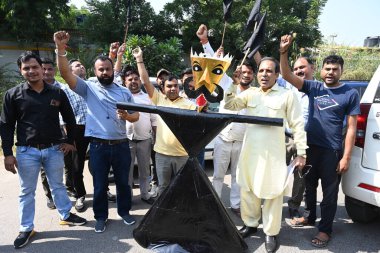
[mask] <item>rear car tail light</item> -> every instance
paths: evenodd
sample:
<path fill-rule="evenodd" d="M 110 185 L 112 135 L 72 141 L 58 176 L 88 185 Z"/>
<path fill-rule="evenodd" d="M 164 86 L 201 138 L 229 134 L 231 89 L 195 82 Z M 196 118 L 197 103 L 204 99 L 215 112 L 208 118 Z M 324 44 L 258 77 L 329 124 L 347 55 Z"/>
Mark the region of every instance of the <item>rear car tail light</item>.
<path fill-rule="evenodd" d="M 361 114 L 358 116 L 357 123 L 357 128 L 356 133 L 355 146 L 357 146 L 363 148 L 364 148 L 364 146 L 366 130 L 368 115 L 372 104 L 364 103 L 360 105 Z"/>

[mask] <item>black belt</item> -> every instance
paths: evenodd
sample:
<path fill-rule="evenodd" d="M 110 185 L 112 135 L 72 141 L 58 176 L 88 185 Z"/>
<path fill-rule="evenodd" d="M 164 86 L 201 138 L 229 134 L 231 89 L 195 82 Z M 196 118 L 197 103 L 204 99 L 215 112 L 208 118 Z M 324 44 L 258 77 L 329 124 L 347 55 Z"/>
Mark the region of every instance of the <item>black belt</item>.
<path fill-rule="evenodd" d="M 131 141 L 135 143 L 138 143 L 144 140 L 140 140 L 134 139 L 132 140 Z"/>
<path fill-rule="evenodd" d="M 91 142 L 102 143 L 100 144 L 114 145 L 123 143 L 128 142 L 128 139 L 127 138 L 123 139 L 115 140 L 109 140 L 97 138 L 91 138 Z"/>
<path fill-rule="evenodd" d="M 58 145 L 61 143 L 50 143 L 46 144 L 29 144 L 28 146 L 39 149 L 40 150 L 46 149 L 52 147 L 56 145 Z"/>

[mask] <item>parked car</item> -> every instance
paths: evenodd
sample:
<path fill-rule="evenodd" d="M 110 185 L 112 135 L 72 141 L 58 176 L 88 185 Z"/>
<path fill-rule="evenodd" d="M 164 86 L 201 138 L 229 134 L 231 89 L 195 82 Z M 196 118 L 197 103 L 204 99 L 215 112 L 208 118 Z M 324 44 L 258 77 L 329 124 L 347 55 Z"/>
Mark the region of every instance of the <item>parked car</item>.
<path fill-rule="evenodd" d="M 362 95 L 360 103 L 361 114 L 358 117 L 356 137 L 355 144 L 353 148 L 349 169 L 342 177 L 342 188 L 345 195 L 345 206 L 348 214 L 354 222 L 361 222 L 366 223 L 371 221 L 380 215 L 380 65 Z"/>

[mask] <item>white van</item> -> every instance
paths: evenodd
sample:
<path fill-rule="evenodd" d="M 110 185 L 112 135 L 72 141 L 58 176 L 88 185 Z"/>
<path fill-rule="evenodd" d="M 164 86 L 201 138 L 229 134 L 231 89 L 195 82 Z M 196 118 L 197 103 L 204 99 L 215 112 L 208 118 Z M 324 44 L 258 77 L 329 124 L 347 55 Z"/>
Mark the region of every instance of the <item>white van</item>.
<path fill-rule="evenodd" d="M 360 105 L 361 113 L 358 117 L 356 138 L 353 150 L 349 170 L 342 176 L 342 188 L 345 195 L 345 206 L 348 214 L 354 222 L 362 222 L 366 223 L 373 220 L 380 215 L 380 65 L 372 78 L 360 101 Z"/>

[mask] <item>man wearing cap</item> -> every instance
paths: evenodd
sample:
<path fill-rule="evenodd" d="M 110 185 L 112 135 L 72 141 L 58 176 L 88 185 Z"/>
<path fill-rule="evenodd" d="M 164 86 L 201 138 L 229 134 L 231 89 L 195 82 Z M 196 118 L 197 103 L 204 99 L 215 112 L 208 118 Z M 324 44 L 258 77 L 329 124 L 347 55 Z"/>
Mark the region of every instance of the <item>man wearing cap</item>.
<path fill-rule="evenodd" d="M 156 75 L 156 81 L 161 92 L 164 93 L 164 82 L 171 73 L 167 70 L 163 68 L 159 70 Z"/>
<path fill-rule="evenodd" d="M 158 116 L 157 127 L 156 142 L 153 149 L 156 151 L 156 160 L 157 172 L 159 183 L 158 192 L 159 196 L 166 188 L 169 184 L 172 176 L 172 170 L 176 174 L 185 164 L 188 158 L 188 154 L 169 128 L 164 122 L 161 117 Z M 174 76 L 170 75 L 163 81 L 163 93 L 158 92 L 154 87 L 149 80 L 149 76 L 144 64 L 142 52 L 140 48 L 136 48 L 132 52 L 136 60 L 140 77 L 144 84 L 144 86 L 150 98 L 155 105 L 169 107 L 193 110 L 197 109 L 196 108 L 195 104 L 184 98 L 179 96 L 178 80 Z M 156 75 L 160 76 L 162 69 Z"/>

